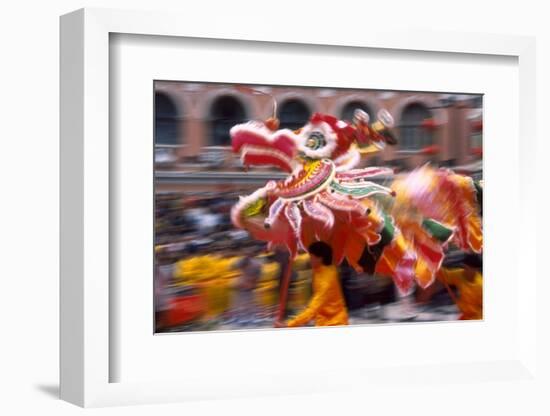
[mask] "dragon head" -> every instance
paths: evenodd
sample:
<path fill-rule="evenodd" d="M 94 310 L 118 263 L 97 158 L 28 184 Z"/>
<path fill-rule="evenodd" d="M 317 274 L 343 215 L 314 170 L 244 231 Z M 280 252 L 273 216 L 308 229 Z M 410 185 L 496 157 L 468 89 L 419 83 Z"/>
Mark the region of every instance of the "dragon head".
<path fill-rule="evenodd" d="M 234 126 L 230 131 L 233 151 L 240 154 L 242 162 L 245 166 L 252 165 L 274 166 L 291 173 L 304 160 L 331 159 L 336 165 L 345 164 L 349 169 L 358 162 L 360 152 L 371 152 L 380 150 L 386 144 L 396 144 L 395 138 L 391 132 L 393 120 L 390 114 L 385 110 L 381 110 L 378 114 L 378 120 L 369 125 L 369 116 L 361 110 L 356 110 L 353 121 L 350 123 L 330 115 L 318 113 L 313 114 L 306 125 L 297 130 L 278 129 L 279 125 L 278 120 L 271 118 L 265 121 L 252 121 Z"/>

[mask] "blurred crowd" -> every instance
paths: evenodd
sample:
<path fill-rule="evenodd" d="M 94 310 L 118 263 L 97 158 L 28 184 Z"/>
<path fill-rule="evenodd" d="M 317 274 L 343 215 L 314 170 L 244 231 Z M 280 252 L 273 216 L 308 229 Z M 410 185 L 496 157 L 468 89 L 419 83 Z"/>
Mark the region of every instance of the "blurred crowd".
<path fill-rule="evenodd" d="M 201 192 L 196 194 L 175 192 L 156 194 L 155 294 L 156 332 L 271 327 L 278 309 L 280 285 L 290 257 L 283 248 L 268 253 L 265 243 L 252 240 L 245 231 L 235 229 L 230 222 L 230 209 L 238 197 L 236 192 L 216 193 Z M 345 263 L 338 267 L 346 305 L 350 313 L 351 323 L 374 322 L 391 322 L 413 320 L 443 320 L 456 319 L 467 310 L 471 319 L 481 319 L 477 305 L 481 303 L 481 275 L 464 279 L 460 278 L 467 268 L 464 253 L 452 252 L 447 256 L 440 282 L 425 291 L 418 289 L 406 298 L 396 289 L 391 279 L 357 272 Z M 311 268 L 308 253 L 303 253 L 293 261 L 287 306 L 287 317 L 305 307 L 311 295 Z"/>
<path fill-rule="evenodd" d="M 265 243 L 252 240 L 245 231 L 235 229 L 231 224 L 229 215 L 231 207 L 238 197 L 237 193 L 203 193 L 198 194 L 184 193 L 165 193 L 156 195 L 155 298 L 157 330 L 216 329 L 224 328 L 269 326 L 273 321 L 279 302 L 280 284 L 289 259 L 286 249 L 277 249 L 273 252 L 267 252 Z M 368 303 L 387 303 L 394 300 L 394 288 L 390 279 L 378 279 L 357 272 L 343 264 L 340 269 L 344 293 L 350 309 L 359 308 Z M 311 270 L 308 253 L 303 253 L 293 261 L 287 308 L 287 315 L 306 306 L 311 293 Z"/>

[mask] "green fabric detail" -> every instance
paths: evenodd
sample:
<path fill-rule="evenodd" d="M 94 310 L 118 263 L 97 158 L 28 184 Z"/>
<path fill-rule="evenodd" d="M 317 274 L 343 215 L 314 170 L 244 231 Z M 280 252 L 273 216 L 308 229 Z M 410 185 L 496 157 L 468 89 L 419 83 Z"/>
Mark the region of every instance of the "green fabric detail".
<path fill-rule="evenodd" d="M 371 182 L 365 182 L 365 186 L 360 188 L 352 188 L 344 186 L 336 182 L 332 182 L 330 186 L 333 189 L 338 192 L 345 194 L 359 197 L 368 195 L 374 192 L 381 191 L 385 193 L 389 192 L 383 187 Z"/>
<path fill-rule="evenodd" d="M 392 219 L 389 215 L 384 213 L 384 226 L 381 231 L 381 241 L 378 243 L 384 246 L 391 242 L 394 236 L 395 232 L 395 228 L 393 224 Z"/>
<path fill-rule="evenodd" d="M 445 242 L 452 236 L 453 230 L 432 219 L 424 219 L 422 223 L 423 228 L 427 230 L 432 236 L 441 242 Z"/>

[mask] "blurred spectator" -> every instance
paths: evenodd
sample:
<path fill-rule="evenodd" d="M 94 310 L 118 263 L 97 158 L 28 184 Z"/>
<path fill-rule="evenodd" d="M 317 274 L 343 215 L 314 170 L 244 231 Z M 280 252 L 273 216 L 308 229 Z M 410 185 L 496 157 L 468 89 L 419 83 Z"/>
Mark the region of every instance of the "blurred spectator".
<path fill-rule="evenodd" d="M 155 314 L 158 328 L 166 325 L 166 317 L 165 315 L 169 307 L 171 296 L 170 288 L 173 282 L 174 264 L 169 254 L 165 249 L 158 247 L 157 250 L 157 260 L 155 265 L 156 271 L 154 283 L 155 303 Z"/>
<path fill-rule="evenodd" d="M 253 247 L 249 247 L 245 252 L 244 257 L 238 261 L 236 265 L 241 273 L 235 285 L 234 300 L 235 305 L 233 309 L 237 318 L 238 323 L 244 324 L 251 323 L 258 318 L 258 306 L 254 292 L 258 284 L 262 271 L 262 262 L 255 257 L 257 250 Z"/>
<path fill-rule="evenodd" d="M 448 286 L 453 286 L 457 288 L 459 294 L 455 295 L 450 293 L 451 296 L 456 297 L 455 302 L 461 313 L 460 320 L 476 320 L 483 319 L 483 292 L 482 263 L 481 256 L 476 254 L 467 254 L 464 258 L 462 268 L 442 268 L 438 274 L 438 279 Z"/>

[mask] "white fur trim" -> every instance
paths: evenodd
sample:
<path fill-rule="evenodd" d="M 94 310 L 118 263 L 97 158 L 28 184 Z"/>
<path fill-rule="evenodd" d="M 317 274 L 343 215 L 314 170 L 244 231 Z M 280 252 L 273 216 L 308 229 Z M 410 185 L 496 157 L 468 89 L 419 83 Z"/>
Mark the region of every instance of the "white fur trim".
<path fill-rule="evenodd" d="M 244 123 L 233 126 L 230 130 L 230 134 L 231 136 L 240 132 L 245 131 L 252 131 L 257 134 L 264 137 L 269 140 L 274 133 L 266 127 L 262 122 L 256 121 L 250 121 L 245 123 Z"/>
<path fill-rule="evenodd" d="M 352 169 L 356 167 L 360 161 L 361 157 L 360 153 L 354 148 L 344 154 L 335 159 L 334 162 L 336 166 L 336 171 L 338 172 L 347 171 Z"/>
<path fill-rule="evenodd" d="M 233 126 L 230 130 L 230 135 L 232 136 L 241 132 L 252 132 L 260 136 L 268 141 L 272 143 L 278 140 L 279 136 L 287 136 L 291 139 L 297 144 L 303 139 L 300 136 L 295 134 L 292 130 L 284 129 L 273 131 L 267 128 L 262 122 L 256 121 L 250 121 L 245 123 L 244 123 Z"/>
<path fill-rule="evenodd" d="M 337 147 L 337 134 L 334 132 L 329 124 L 325 122 L 320 122 L 315 124 L 309 123 L 300 131 L 298 143 L 298 147 L 299 151 L 303 152 L 306 156 L 314 159 L 329 158 Z M 324 136 L 327 143 L 324 147 L 314 150 L 306 146 L 306 144 L 310 134 L 315 131 L 320 131 Z"/>

